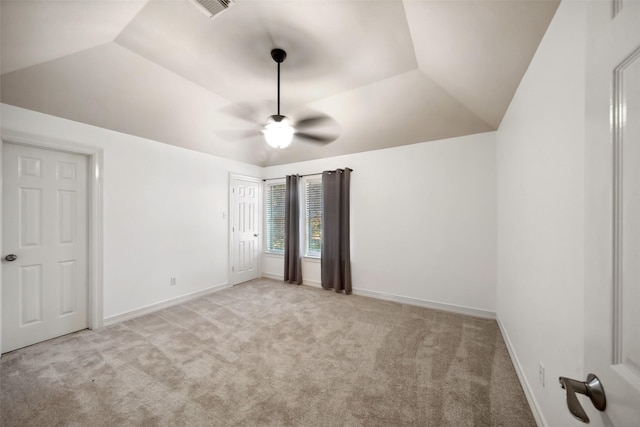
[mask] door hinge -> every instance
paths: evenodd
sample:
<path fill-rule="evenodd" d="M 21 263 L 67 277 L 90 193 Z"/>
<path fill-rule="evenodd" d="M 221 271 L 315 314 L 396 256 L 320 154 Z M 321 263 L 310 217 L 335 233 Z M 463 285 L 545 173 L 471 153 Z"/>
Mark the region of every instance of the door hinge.
<path fill-rule="evenodd" d="M 235 268 L 236 267 L 232 266 L 232 272 L 235 272 Z"/>

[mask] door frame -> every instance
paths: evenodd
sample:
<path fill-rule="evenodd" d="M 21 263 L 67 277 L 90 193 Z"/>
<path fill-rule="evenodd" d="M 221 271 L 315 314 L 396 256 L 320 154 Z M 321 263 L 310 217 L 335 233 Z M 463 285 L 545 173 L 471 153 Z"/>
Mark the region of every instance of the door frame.
<path fill-rule="evenodd" d="M 5 143 L 64 152 L 86 156 L 88 160 L 87 210 L 88 216 L 88 245 L 87 249 L 88 285 L 88 329 L 99 329 L 104 326 L 103 305 L 103 167 L 103 149 L 83 143 L 61 140 L 44 136 L 2 129 L 0 136 L 0 165 L 2 164 Z M 2 223 L 3 172 L 0 167 L 0 252 L 2 254 Z M 2 327 L 1 323 L 2 315 L 2 295 L 0 291 L 0 355 L 2 351 L 1 344 Z M 2 285 L 3 266 L 0 262 L 0 288 Z"/>
<path fill-rule="evenodd" d="M 257 275 L 259 279 L 261 276 L 262 252 L 263 254 L 262 245 L 262 222 L 263 218 L 262 205 L 263 184 L 262 179 L 256 177 L 234 173 L 230 172 L 229 175 L 229 181 L 228 185 L 229 189 L 228 230 L 228 245 L 229 249 L 228 266 L 228 282 L 230 287 L 235 286 L 234 279 L 233 264 L 234 266 L 233 237 L 233 220 L 235 217 L 235 198 L 233 190 L 233 184 L 235 179 L 239 179 L 254 182 L 258 185 L 258 217 L 259 236 L 258 238 L 259 254 L 257 262 Z"/>

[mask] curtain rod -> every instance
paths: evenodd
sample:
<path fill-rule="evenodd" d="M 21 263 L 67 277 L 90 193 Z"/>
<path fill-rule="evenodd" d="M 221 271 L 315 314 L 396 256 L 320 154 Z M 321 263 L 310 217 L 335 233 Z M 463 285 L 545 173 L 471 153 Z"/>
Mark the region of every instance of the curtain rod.
<path fill-rule="evenodd" d="M 273 180 L 286 179 L 286 177 L 276 177 L 274 178 L 270 178 L 264 179 L 261 181 L 265 182 L 269 180 Z M 322 172 L 318 173 L 316 173 L 299 175 L 297 176 L 303 177 L 317 175 L 322 175 Z M 342 170 L 347 169 L 352 172 L 353 172 L 353 169 L 349 168 L 345 168 L 343 169 L 339 169 L 337 170 Z"/>

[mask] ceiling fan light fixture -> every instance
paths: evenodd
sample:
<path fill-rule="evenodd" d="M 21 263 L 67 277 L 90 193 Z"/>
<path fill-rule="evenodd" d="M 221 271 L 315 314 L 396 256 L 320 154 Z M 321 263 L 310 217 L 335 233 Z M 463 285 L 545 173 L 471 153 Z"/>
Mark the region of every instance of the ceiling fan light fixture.
<path fill-rule="evenodd" d="M 274 148 L 279 149 L 287 147 L 292 141 L 295 130 L 291 125 L 290 119 L 285 116 L 279 115 L 269 116 L 269 119 L 262 132 L 267 143 Z"/>

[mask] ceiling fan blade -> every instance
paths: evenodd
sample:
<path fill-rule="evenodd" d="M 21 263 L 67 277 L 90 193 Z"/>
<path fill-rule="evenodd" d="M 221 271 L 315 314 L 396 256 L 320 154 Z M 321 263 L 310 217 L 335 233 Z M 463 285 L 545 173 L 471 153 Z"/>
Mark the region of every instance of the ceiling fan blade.
<path fill-rule="evenodd" d="M 260 135 L 260 132 L 256 129 L 243 129 L 241 130 L 221 130 L 215 132 L 217 136 L 224 140 L 229 141 L 236 141 L 246 139 Z"/>
<path fill-rule="evenodd" d="M 329 116 L 323 115 L 312 116 L 306 117 L 296 121 L 295 124 L 296 127 L 309 127 L 324 123 L 333 120 Z"/>
<path fill-rule="evenodd" d="M 272 110 L 270 103 L 261 103 L 265 105 L 260 105 L 260 103 L 251 103 L 243 102 L 241 103 L 231 104 L 223 107 L 219 110 L 221 113 L 241 120 L 253 123 L 261 123 L 267 114 L 267 112 Z"/>
<path fill-rule="evenodd" d="M 327 135 L 315 135 L 307 133 L 301 132 L 296 132 L 295 135 L 297 137 L 309 141 L 309 142 L 325 144 L 335 141 L 339 136 Z"/>
<path fill-rule="evenodd" d="M 254 117 L 257 113 L 254 108 L 248 105 L 238 104 L 234 104 L 223 107 L 220 112 L 229 116 L 242 120 L 246 121 L 255 122 Z"/>

